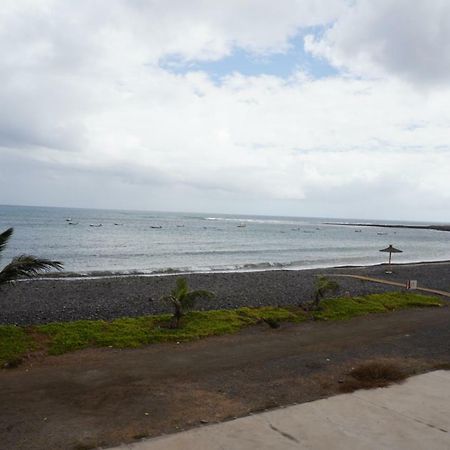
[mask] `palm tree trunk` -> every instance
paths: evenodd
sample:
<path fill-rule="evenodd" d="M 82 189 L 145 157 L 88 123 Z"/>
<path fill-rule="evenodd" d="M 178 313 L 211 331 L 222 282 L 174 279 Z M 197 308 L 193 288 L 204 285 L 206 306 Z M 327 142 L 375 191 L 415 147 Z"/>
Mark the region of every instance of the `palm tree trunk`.
<path fill-rule="evenodd" d="M 313 306 L 314 310 L 318 310 L 319 308 L 320 302 L 322 295 L 322 294 L 321 290 L 318 290 L 315 294 L 314 303 L 313 301 Z"/>
<path fill-rule="evenodd" d="M 181 308 L 177 307 L 175 307 L 175 311 L 172 320 L 172 328 L 179 328 L 181 323 L 181 319 L 183 315 Z"/>

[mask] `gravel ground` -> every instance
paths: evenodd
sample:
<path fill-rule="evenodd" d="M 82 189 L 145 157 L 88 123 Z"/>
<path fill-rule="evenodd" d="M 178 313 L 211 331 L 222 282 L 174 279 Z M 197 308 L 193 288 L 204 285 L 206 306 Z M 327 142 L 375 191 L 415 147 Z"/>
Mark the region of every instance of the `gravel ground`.
<path fill-rule="evenodd" d="M 0 292 L 0 324 L 18 324 L 22 325 L 84 319 L 110 319 L 126 316 L 135 316 L 165 312 L 169 311 L 168 306 L 159 300 L 161 296 L 168 293 L 173 288 L 177 275 L 146 277 L 142 276 L 90 279 L 82 280 L 63 278 L 55 280 L 43 279 L 20 282 L 13 286 L 4 286 Z M 200 300 L 197 305 L 198 309 L 228 309 L 243 306 L 280 306 L 295 305 L 312 299 L 314 280 L 317 275 L 339 273 L 365 275 L 403 282 L 409 279 L 417 279 L 420 286 L 450 291 L 450 262 L 434 263 L 412 264 L 394 266 L 394 273 L 390 275 L 385 274 L 386 267 L 384 265 L 358 268 L 339 268 L 292 271 L 272 271 L 237 273 L 190 274 L 186 276 L 192 289 L 207 289 L 215 292 L 216 296 L 213 300 Z M 337 278 L 341 294 L 348 292 L 352 295 L 357 295 L 398 290 L 400 288 L 353 279 Z"/>

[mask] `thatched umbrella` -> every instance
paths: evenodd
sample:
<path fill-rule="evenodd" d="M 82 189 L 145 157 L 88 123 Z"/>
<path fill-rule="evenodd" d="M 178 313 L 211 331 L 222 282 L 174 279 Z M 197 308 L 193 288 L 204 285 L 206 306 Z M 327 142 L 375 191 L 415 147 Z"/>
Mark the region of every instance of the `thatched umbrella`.
<path fill-rule="evenodd" d="M 396 248 L 392 246 L 392 244 L 391 243 L 388 247 L 380 250 L 378 251 L 383 252 L 388 252 L 389 254 L 389 262 L 388 260 L 389 267 L 389 271 L 391 271 L 391 257 L 392 253 L 402 253 L 402 250 Z"/>

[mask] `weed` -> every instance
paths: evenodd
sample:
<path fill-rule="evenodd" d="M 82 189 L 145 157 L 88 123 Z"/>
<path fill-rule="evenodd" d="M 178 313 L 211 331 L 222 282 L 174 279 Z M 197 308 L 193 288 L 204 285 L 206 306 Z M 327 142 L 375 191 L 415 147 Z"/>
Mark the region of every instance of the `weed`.
<path fill-rule="evenodd" d="M 397 383 L 402 381 L 407 377 L 407 373 L 396 364 L 388 361 L 379 360 L 363 363 L 351 370 L 348 374 L 350 378 L 344 381 L 340 388 L 344 392 L 351 392 L 358 389 L 369 389 L 388 386 L 393 383 Z"/>

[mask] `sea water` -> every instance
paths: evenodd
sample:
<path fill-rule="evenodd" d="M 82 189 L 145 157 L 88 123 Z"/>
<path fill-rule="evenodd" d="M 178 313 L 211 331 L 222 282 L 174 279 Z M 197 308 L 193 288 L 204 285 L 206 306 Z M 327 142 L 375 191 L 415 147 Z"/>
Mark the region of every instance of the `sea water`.
<path fill-rule="evenodd" d="M 378 251 L 392 243 L 404 253 L 393 255 L 393 262 L 407 262 L 441 260 L 450 260 L 450 232 L 429 230 L 358 227 L 329 224 L 325 222 L 365 222 L 357 219 L 338 219 L 157 212 L 10 206 L 0 206 L 0 231 L 14 226 L 14 234 L 2 256 L 2 264 L 18 254 L 30 254 L 63 262 L 65 271 L 81 274 L 108 274 L 263 270 L 270 269 L 300 269 L 335 266 L 376 264 L 387 261 L 387 254 Z M 370 223 L 393 223 L 385 221 Z"/>

